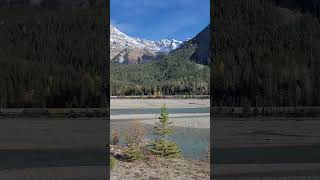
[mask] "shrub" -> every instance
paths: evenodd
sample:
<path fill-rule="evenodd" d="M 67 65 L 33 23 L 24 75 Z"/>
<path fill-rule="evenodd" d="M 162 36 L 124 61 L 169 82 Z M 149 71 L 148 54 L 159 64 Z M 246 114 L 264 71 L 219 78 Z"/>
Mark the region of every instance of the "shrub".
<path fill-rule="evenodd" d="M 128 146 L 137 146 L 142 145 L 140 144 L 144 141 L 146 134 L 146 130 L 144 126 L 140 121 L 136 120 L 134 120 L 131 124 L 129 128 L 125 130 L 125 142 L 127 145 Z"/>
<path fill-rule="evenodd" d="M 111 155 L 110 160 L 110 169 L 113 169 L 115 166 L 117 162 L 117 160 L 113 157 Z"/>
<path fill-rule="evenodd" d="M 111 135 L 112 140 L 111 138 L 111 140 L 113 145 L 117 145 L 119 143 L 120 139 L 120 130 L 118 129 L 113 129 Z"/>
<path fill-rule="evenodd" d="M 181 156 L 181 151 L 177 144 L 176 143 L 162 140 L 157 140 L 150 143 L 150 151 L 155 155 L 167 158 L 180 158 Z"/>
<path fill-rule="evenodd" d="M 145 138 L 146 134 L 146 130 L 144 126 L 140 121 L 136 120 L 135 119 L 125 131 L 124 139 L 127 146 L 123 151 L 125 159 L 129 161 L 142 160 L 146 159 L 143 153 L 141 145 Z"/>
<path fill-rule="evenodd" d="M 161 109 L 161 113 L 159 119 L 159 121 L 155 123 L 155 125 L 154 129 L 155 129 L 154 133 L 157 137 L 157 139 L 149 144 L 150 150 L 153 154 L 164 157 L 172 158 L 176 158 L 181 157 L 181 151 L 178 145 L 173 142 L 171 142 L 167 141 L 167 136 L 172 133 L 173 133 L 173 129 L 172 129 L 168 126 L 173 122 L 169 122 L 169 118 L 168 111 L 165 105 L 163 105 Z"/>
<path fill-rule="evenodd" d="M 124 152 L 124 156 L 127 161 L 128 161 L 145 160 L 146 158 L 142 151 L 140 146 L 130 146 L 126 148 L 125 147 L 123 154 Z"/>

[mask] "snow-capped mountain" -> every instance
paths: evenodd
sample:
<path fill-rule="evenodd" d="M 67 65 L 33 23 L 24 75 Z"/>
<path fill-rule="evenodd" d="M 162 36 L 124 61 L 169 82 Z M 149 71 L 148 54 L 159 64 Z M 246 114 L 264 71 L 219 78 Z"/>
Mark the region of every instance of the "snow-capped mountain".
<path fill-rule="evenodd" d="M 167 53 L 179 47 L 183 42 L 174 39 L 172 40 L 165 39 L 158 41 L 154 41 L 143 39 L 128 36 L 120 31 L 112 25 L 110 25 L 110 49 L 111 47 L 110 57 L 111 61 L 117 63 L 136 63 L 148 61 L 157 59 L 159 55 Z"/>

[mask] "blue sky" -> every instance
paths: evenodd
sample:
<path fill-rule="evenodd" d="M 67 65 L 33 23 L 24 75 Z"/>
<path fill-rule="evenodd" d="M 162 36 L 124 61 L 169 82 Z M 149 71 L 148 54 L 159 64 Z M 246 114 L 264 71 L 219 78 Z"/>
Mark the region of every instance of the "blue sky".
<path fill-rule="evenodd" d="M 111 23 L 124 33 L 131 36 L 153 40 L 159 40 L 164 38 L 182 40 L 193 37 L 203 29 L 210 23 L 210 0 L 110 0 L 110 5 Z"/>

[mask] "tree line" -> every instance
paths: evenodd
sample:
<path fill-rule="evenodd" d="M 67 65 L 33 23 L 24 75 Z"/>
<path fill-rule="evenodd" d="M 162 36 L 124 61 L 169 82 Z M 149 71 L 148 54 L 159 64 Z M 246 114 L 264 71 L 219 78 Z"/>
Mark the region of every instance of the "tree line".
<path fill-rule="evenodd" d="M 107 44 L 103 8 L 56 10 L 49 10 L 37 7 L 23 6 L 16 6 L 14 7 L 1 7 L 0 14 L 0 107 L 4 108 L 9 107 L 105 107 L 107 104 L 108 77 Z"/>
<path fill-rule="evenodd" d="M 211 67 L 211 106 L 320 106 L 320 80 L 319 76 L 320 68 L 320 24 L 315 15 L 301 11 L 281 8 L 274 2 L 267 0 L 241 0 L 237 1 L 229 0 L 215 2 L 212 29 L 212 52 L 214 61 Z"/>
<path fill-rule="evenodd" d="M 111 95 L 181 95 L 205 95 L 209 94 L 209 83 L 210 75 L 208 66 L 197 64 L 187 59 L 180 58 L 175 56 L 173 57 L 169 56 L 157 62 L 151 62 L 143 64 L 111 64 L 110 71 L 111 80 L 110 87 Z"/>

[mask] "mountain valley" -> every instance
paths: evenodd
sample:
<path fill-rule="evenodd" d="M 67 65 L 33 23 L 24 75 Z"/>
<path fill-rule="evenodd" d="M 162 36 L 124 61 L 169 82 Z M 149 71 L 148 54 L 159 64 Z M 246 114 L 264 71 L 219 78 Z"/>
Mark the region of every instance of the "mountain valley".
<path fill-rule="evenodd" d="M 116 29 L 111 29 L 111 36 L 110 40 L 111 46 L 111 60 L 110 77 L 111 75 L 110 90 L 112 95 L 152 95 L 156 94 L 169 95 L 187 95 L 191 94 L 204 95 L 209 95 L 209 81 L 210 77 L 209 64 L 210 33 L 209 25 L 196 36 L 182 43 L 174 40 L 166 40 L 158 42 L 151 41 L 134 38 L 130 38 Z M 118 36 L 114 36 L 115 32 Z"/>

